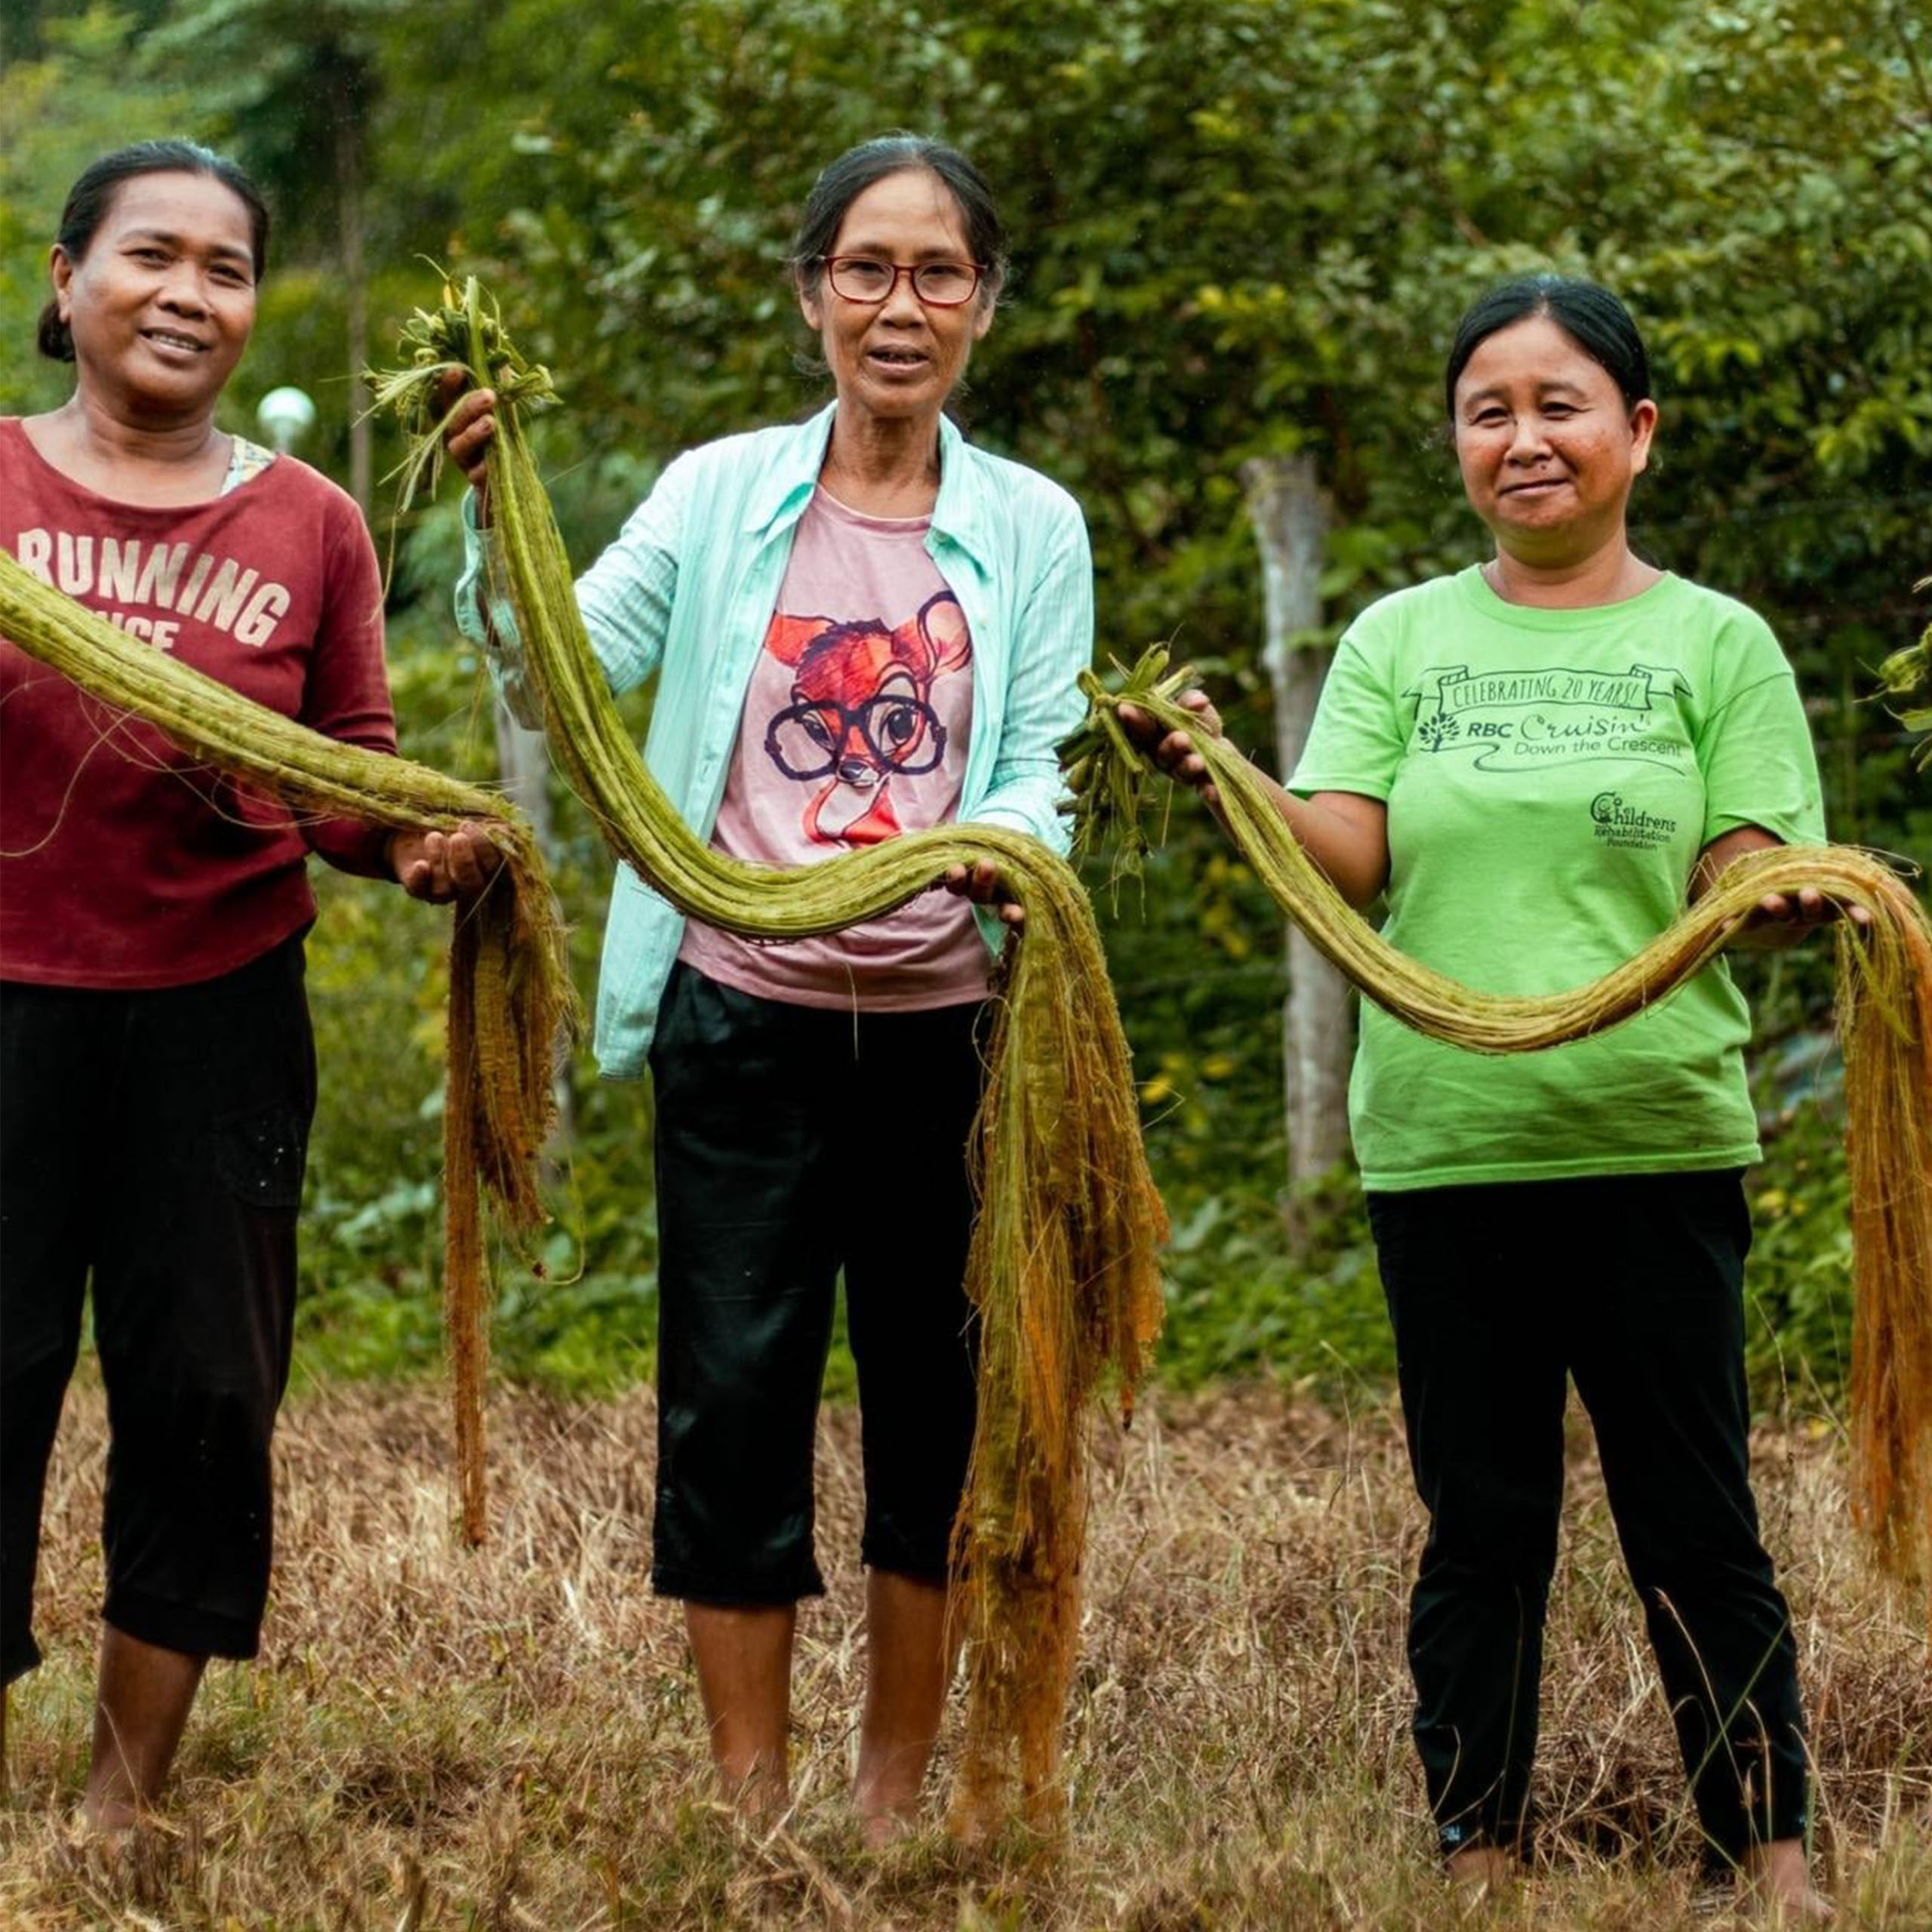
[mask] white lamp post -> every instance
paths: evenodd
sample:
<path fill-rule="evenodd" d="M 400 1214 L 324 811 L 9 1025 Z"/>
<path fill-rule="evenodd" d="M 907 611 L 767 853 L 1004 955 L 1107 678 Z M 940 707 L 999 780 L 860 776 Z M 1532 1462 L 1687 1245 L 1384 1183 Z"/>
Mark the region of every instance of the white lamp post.
<path fill-rule="evenodd" d="M 257 423 L 278 453 L 285 454 L 313 425 L 316 419 L 315 405 L 308 395 L 298 387 L 284 386 L 269 391 L 259 402 L 257 414 Z"/>

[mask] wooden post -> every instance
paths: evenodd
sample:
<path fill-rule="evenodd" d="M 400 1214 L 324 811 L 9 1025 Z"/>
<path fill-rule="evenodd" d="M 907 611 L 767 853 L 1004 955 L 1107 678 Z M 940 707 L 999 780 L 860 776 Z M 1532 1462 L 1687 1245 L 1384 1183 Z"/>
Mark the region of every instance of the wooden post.
<path fill-rule="evenodd" d="M 1328 516 L 1313 457 L 1304 454 L 1250 460 L 1241 472 L 1263 565 L 1266 626 L 1264 657 L 1273 692 L 1278 771 L 1284 782 L 1302 755 L 1333 648 L 1304 641 L 1321 623 L 1320 583 Z M 1347 983 L 1291 924 L 1286 940 L 1289 987 L 1284 1012 L 1284 1075 L 1291 1239 L 1298 1233 L 1294 1203 L 1298 1186 L 1330 1171 L 1347 1152 L 1346 1091 L 1354 1034 Z"/>

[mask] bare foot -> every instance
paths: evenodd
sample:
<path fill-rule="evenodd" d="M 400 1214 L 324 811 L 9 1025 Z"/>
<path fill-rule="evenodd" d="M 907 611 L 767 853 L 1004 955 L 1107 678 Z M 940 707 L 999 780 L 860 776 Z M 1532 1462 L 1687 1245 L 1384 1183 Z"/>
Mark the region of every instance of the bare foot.
<path fill-rule="evenodd" d="M 863 1841 L 869 1850 L 878 1851 L 914 1835 L 918 1829 L 924 1769 L 931 1740 L 921 1739 L 915 1748 L 894 1753 L 862 1749 L 860 1764 L 853 1794 Z"/>
<path fill-rule="evenodd" d="M 720 1772 L 720 1792 L 734 1816 L 748 1828 L 760 1832 L 780 1824 L 792 1808 L 789 1781 L 783 1767 L 761 1764 L 735 1780 Z"/>
<path fill-rule="evenodd" d="M 162 1795 L 208 1659 L 153 1645 L 104 1623 L 89 1776 L 81 1811 L 82 1823 L 101 1837 L 124 1835 L 140 1822 Z"/>
<path fill-rule="evenodd" d="M 949 1615 L 950 1598 L 946 1586 L 874 1567 L 866 1577 L 866 1681 L 854 1784 L 854 1801 L 865 1844 L 875 1850 L 917 1832 L 925 1774 L 943 1717 L 961 1626 Z"/>
<path fill-rule="evenodd" d="M 143 1819 L 143 1807 L 130 1798 L 100 1795 L 90 1789 L 77 1813 L 77 1822 L 88 1835 L 106 1840 L 120 1840 L 132 1832 Z"/>
<path fill-rule="evenodd" d="M 1447 1872 L 1451 1884 L 1460 1894 L 1472 1900 L 1496 1897 L 1507 1887 L 1517 1872 L 1516 1862 L 1507 1851 L 1492 1844 L 1476 1844 L 1452 1854 L 1447 1862 Z"/>
<path fill-rule="evenodd" d="M 1774 1927 L 1817 1926 L 1829 1923 L 1835 1915 L 1831 1904 L 1810 1884 L 1803 1841 L 1793 1837 L 1753 1847 L 1747 1854 L 1739 1884 L 1745 1907 L 1762 1924 Z"/>
<path fill-rule="evenodd" d="M 918 1829 L 918 1820 L 913 1810 L 889 1807 L 860 1810 L 860 1823 L 862 1841 L 867 1850 L 881 1852 L 915 1835 Z"/>

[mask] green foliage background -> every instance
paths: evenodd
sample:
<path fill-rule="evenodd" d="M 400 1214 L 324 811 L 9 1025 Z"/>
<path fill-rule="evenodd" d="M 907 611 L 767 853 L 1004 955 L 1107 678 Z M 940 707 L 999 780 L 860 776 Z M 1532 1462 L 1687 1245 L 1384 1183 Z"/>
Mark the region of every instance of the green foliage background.
<path fill-rule="evenodd" d="M 1092 520 L 1103 651 L 1167 635 L 1211 674 L 1241 741 L 1270 742 L 1257 563 L 1237 478 L 1246 456 L 1312 450 L 1336 502 L 1324 641 L 1371 597 L 1479 554 L 1437 426 L 1439 357 L 1456 314 L 1498 273 L 1541 265 L 1595 275 L 1631 301 L 1651 343 L 1663 424 L 1635 535 L 1652 558 L 1746 598 L 1780 629 L 1810 703 L 1835 835 L 1921 857 L 1932 851 L 1932 797 L 1909 770 L 1909 735 L 1863 697 L 1877 660 L 1923 627 L 1909 590 L 1932 549 L 1932 22 L 1903 0 L 1072 0 L 1048 8 L 1009 1 L 503 0 L 488 11 L 420 0 L 133 0 L 120 7 L 15 6 L 0 36 L 0 410 L 50 407 L 65 384 L 26 350 L 61 195 L 87 157 L 138 134 L 184 131 L 237 152 L 272 189 L 281 231 L 254 346 L 230 392 L 237 427 L 269 386 L 300 382 L 322 408 L 308 457 L 344 475 L 350 417 L 344 235 L 359 237 L 378 334 L 434 286 L 423 257 L 485 273 L 572 403 L 544 445 L 568 537 L 586 560 L 676 449 L 811 407 L 820 397 L 782 267 L 791 224 L 816 169 L 849 142 L 894 126 L 941 134 L 973 152 L 997 186 L 1015 241 L 1011 293 L 960 405 L 974 434 L 1067 482 Z M 1292 1260 L 1281 1237 L 1278 922 L 1251 880 L 1185 805 L 1143 898 L 1109 915 L 1111 952 L 1144 1081 L 1150 1145 L 1176 1221 L 1167 1372 L 1186 1380 L 1258 1368 L 1327 1381 L 1386 1371 L 1389 1348 L 1358 1201 L 1343 1177 L 1300 1207 L 1310 1244 Z M 304 1363 L 318 1374 L 433 1363 L 440 931 L 435 919 L 373 888 L 331 878 L 311 951 L 326 1074 L 311 1178 Z M 1751 1182 L 1759 1224 L 1753 1352 L 1761 1383 L 1831 1395 L 1844 1364 L 1846 1240 L 1823 952 L 1743 969 L 1758 1003 L 1767 1162 Z M 598 1085 L 580 1064 L 570 1195 L 541 1286 L 508 1269 L 497 1328 L 500 1361 L 574 1384 L 626 1380 L 648 1358 L 653 1260 L 647 1092 Z M 392 654 L 407 744 L 418 756 L 487 776 L 491 732 L 445 608 L 454 537 L 446 504 L 398 531 Z M 566 800 L 565 885 L 587 989 L 607 867 Z"/>

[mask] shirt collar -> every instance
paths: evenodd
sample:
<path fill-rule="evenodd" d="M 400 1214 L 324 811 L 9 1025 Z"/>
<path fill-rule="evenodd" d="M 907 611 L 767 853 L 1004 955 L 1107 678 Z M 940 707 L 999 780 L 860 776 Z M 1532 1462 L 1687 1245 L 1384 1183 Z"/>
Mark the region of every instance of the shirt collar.
<path fill-rule="evenodd" d="M 788 529 L 802 515 L 824 462 L 836 409 L 835 401 L 789 430 L 749 497 L 743 530 L 748 534 L 771 534 Z M 955 543 L 984 565 L 984 517 L 979 481 L 968 457 L 969 446 L 958 426 L 943 414 L 940 420 L 940 484 L 931 521 L 934 534 Z"/>

